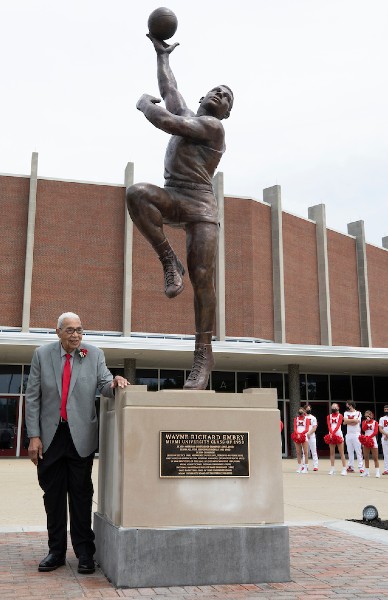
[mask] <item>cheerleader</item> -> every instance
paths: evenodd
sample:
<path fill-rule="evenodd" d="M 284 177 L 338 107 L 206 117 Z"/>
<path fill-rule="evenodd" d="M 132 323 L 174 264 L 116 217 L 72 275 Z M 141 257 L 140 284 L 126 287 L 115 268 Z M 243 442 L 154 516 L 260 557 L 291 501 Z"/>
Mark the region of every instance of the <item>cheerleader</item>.
<path fill-rule="evenodd" d="M 365 419 L 362 423 L 361 427 L 364 434 L 359 436 L 359 439 L 363 447 L 363 451 L 365 464 L 365 471 L 359 476 L 365 477 L 369 477 L 369 456 L 371 451 L 375 467 L 375 476 L 380 479 L 380 473 L 378 457 L 378 445 L 376 437 L 379 430 L 378 422 L 374 420 L 374 416 L 372 411 L 367 410 L 365 413 Z"/>
<path fill-rule="evenodd" d="M 362 447 L 359 438 L 361 431 L 361 425 L 362 417 L 361 412 L 356 410 L 356 404 L 352 401 L 347 401 L 346 406 L 346 410 L 343 415 L 344 419 L 343 421 L 347 428 L 345 439 L 348 453 L 348 462 L 347 473 L 354 473 L 354 454 L 356 454 L 358 462 L 358 466 L 360 474 L 364 472 L 363 457 Z"/>
<path fill-rule="evenodd" d="M 310 429 L 307 435 L 308 441 L 308 447 L 313 460 L 313 470 L 318 472 L 318 456 L 316 446 L 316 432 L 318 424 L 317 420 L 315 416 L 311 414 L 311 407 L 308 403 L 304 407 L 306 413 L 310 421 Z"/>
<path fill-rule="evenodd" d="M 388 407 L 387 403 L 384 407 L 384 415 L 380 418 L 379 423 L 379 430 L 381 434 L 381 442 L 383 451 L 384 461 L 384 468 L 383 475 L 388 475 Z"/>
<path fill-rule="evenodd" d="M 342 467 L 341 476 L 347 476 L 346 463 L 344 452 L 344 440 L 341 428 L 343 417 L 339 412 L 339 406 L 336 402 L 331 405 L 331 413 L 327 417 L 328 434 L 324 436 L 324 441 L 329 445 L 330 451 L 330 460 L 331 468 L 328 475 L 335 475 L 335 447 L 337 446 L 341 459 Z"/>
<path fill-rule="evenodd" d="M 301 407 L 298 412 L 298 416 L 294 420 L 294 430 L 291 437 L 295 443 L 298 467 L 297 469 L 297 473 L 308 474 L 308 445 L 307 434 L 310 428 L 310 421 L 307 417 L 303 408 Z M 302 463 L 302 448 L 305 456 L 305 464 Z"/>

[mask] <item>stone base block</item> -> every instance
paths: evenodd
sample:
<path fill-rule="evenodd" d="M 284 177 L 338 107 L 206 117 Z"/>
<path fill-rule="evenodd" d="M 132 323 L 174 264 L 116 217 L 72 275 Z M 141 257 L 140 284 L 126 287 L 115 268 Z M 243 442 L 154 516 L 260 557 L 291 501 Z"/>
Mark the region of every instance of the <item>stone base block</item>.
<path fill-rule="evenodd" d="M 117 587 L 158 587 L 275 582 L 290 581 L 289 537 L 287 525 L 258 525 L 238 527 L 227 527 L 147 528 L 125 528 L 116 526 L 98 512 L 94 514 L 94 527 L 97 548 L 96 559 L 108 579 Z"/>

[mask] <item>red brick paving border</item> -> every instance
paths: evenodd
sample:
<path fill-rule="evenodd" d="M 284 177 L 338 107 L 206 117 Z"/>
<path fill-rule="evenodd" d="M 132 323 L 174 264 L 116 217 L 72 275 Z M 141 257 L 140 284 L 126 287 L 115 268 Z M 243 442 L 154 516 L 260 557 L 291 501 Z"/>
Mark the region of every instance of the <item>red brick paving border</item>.
<path fill-rule="evenodd" d="M 78 600 L 85 598 L 96 600 L 103 598 L 125 598 L 153 600 L 167 598 L 171 600 L 253 600 L 323 600 L 327 599 L 346 600 L 378 600 L 388 598 L 387 545 L 379 546 L 372 542 L 343 533 L 339 533 L 319 526 L 290 528 L 291 554 L 291 581 L 284 583 L 265 583 L 238 585 L 190 586 L 162 588 L 115 589 L 98 568 L 94 575 L 81 575 L 77 573 L 77 560 L 73 552 L 69 550 L 66 565 L 50 573 L 38 573 L 37 565 L 47 552 L 47 533 L 5 533 L 0 535 L 0 600 Z"/>

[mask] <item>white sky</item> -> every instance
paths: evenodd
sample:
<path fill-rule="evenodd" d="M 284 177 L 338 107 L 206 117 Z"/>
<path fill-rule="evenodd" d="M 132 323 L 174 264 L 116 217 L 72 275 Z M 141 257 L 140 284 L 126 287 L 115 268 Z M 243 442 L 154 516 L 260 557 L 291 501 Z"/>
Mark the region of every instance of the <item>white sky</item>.
<path fill-rule="evenodd" d="M 171 56 L 171 64 L 182 93 L 191 108 L 196 109 L 199 98 L 212 87 L 224 82 L 234 90 L 235 102 L 230 119 L 225 122 L 227 150 L 221 162 L 226 194 L 262 198 L 262 189 L 280 183 L 284 210 L 307 218 L 308 206 L 326 203 L 327 226 L 346 233 L 348 222 L 364 219 L 367 242 L 379 245 L 388 232 L 388 138 L 387 134 L 388 90 L 388 0 L 253 0 L 169 0 L 165 4 L 178 15 L 178 31 L 172 40 L 181 43 Z M 39 152 L 39 175 L 44 176 L 122 184 L 126 162 L 135 162 L 135 181 L 163 182 L 163 159 L 168 135 L 154 128 L 134 106 L 143 92 L 158 95 L 154 49 L 146 37 L 148 13 L 164 3 L 144 0 L 0 0 L 0 43 L 2 66 L 0 173 L 29 174 L 31 152 Z"/>

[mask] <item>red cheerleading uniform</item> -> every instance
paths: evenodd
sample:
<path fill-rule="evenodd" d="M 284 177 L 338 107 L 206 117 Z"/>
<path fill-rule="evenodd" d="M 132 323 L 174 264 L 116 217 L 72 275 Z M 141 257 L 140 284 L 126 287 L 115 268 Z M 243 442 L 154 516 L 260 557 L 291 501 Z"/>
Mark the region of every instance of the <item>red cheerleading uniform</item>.
<path fill-rule="evenodd" d="M 374 420 L 363 420 L 361 427 L 364 434 L 359 436 L 359 439 L 362 445 L 368 448 L 378 448 L 378 445 L 376 437 L 378 432 L 378 422 Z"/>
<path fill-rule="evenodd" d="M 343 437 L 341 427 L 343 420 L 343 415 L 339 413 L 332 413 L 327 416 L 327 424 L 329 433 L 324 436 L 324 441 L 329 445 L 337 445 L 343 443 Z"/>
<path fill-rule="evenodd" d="M 302 444 L 306 441 L 306 435 L 310 428 L 310 419 L 303 417 L 299 416 L 294 419 L 294 430 L 291 437 L 295 443 Z"/>

